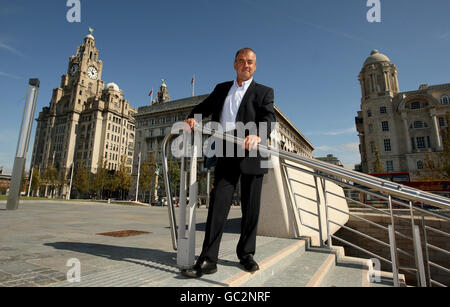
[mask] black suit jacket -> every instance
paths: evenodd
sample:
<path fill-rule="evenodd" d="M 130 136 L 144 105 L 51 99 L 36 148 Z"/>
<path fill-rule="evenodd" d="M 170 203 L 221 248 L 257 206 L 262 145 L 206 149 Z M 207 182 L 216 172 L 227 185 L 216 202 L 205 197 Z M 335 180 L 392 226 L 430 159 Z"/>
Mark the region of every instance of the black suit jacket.
<path fill-rule="evenodd" d="M 254 80 L 249 87 L 242 101 L 237 115 L 236 122 L 241 122 L 245 125 L 250 122 L 254 122 L 258 128 L 258 135 L 262 137 L 265 133 L 268 139 L 273 129 L 271 124 L 276 122 L 274 107 L 274 93 L 273 89 L 257 83 Z M 210 96 L 194 108 L 188 118 L 194 118 L 195 114 L 202 114 L 203 118 L 212 115 L 212 121 L 220 123 L 222 111 L 227 96 L 233 84 L 233 81 L 218 84 Z M 266 160 L 258 153 L 257 158 L 245 156 L 240 163 L 240 168 L 242 173 L 248 175 L 261 175 L 269 173 L 267 168 L 261 168 L 261 161 Z M 267 131 L 259 131 L 259 123 L 267 122 Z M 246 131 L 246 136 L 249 134 Z"/>

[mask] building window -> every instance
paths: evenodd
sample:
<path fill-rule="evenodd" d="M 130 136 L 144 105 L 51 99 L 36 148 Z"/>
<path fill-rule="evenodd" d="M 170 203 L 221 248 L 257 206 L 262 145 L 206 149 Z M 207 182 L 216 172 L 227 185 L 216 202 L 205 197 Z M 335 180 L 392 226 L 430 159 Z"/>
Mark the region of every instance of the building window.
<path fill-rule="evenodd" d="M 387 108 L 385 107 L 380 107 L 380 114 L 387 114 Z"/>
<path fill-rule="evenodd" d="M 428 148 L 431 148 L 431 140 L 430 136 L 427 136 L 427 142 Z"/>
<path fill-rule="evenodd" d="M 442 96 L 442 98 L 441 96 L 440 101 L 442 105 L 446 105 L 450 104 L 450 98 L 446 95 Z"/>
<path fill-rule="evenodd" d="M 444 127 L 445 125 L 445 119 L 443 117 L 439 117 L 439 125 L 440 127 Z"/>
<path fill-rule="evenodd" d="M 420 102 L 412 102 L 411 105 L 411 109 L 416 110 L 416 109 L 420 109 L 421 107 Z"/>
<path fill-rule="evenodd" d="M 383 121 L 382 124 L 382 131 L 389 131 L 389 122 L 387 121 Z"/>
<path fill-rule="evenodd" d="M 370 117 L 368 118 L 372 117 L 372 113 L 371 110 L 368 110 L 367 113 L 367 117 Z"/>
<path fill-rule="evenodd" d="M 426 148 L 425 142 L 425 138 L 423 137 L 418 137 L 416 138 L 417 142 L 417 148 L 421 149 Z"/>
<path fill-rule="evenodd" d="M 419 129 L 424 128 L 424 123 L 421 121 L 415 121 L 413 126 L 414 126 L 415 129 Z"/>
<path fill-rule="evenodd" d="M 394 168 L 393 161 L 386 161 L 386 168 L 388 173 L 390 173 L 394 172 Z"/>
<path fill-rule="evenodd" d="M 391 150 L 391 141 L 390 139 L 386 139 L 385 141 L 384 139 L 384 144 L 385 150 L 386 152 L 390 152 Z"/>
<path fill-rule="evenodd" d="M 424 168 L 423 163 L 422 161 L 418 161 L 417 164 L 417 169 L 422 170 Z"/>
<path fill-rule="evenodd" d="M 411 143 L 413 151 L 414 150 L 416 150 L 415 139 L 413 138 L 411 138 Z"/>

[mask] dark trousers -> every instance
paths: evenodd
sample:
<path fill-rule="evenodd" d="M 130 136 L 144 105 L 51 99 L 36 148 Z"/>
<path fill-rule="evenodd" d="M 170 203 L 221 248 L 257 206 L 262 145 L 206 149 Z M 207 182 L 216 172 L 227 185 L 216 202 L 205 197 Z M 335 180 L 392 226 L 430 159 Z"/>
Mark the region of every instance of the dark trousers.
<path fill-rule="evenodd" d="M 219 158 L 214 173 L 215 178 L 214 183 L 214 189 L 212 190 L 206 226 L 205 237 L 202 252 L 200 256 L 200 261 L 207 259 L 213 262 L 218 262 L 219 248 L 225 225 L 231 206 L 233 194 L 237 186 L 239 179 L 241 180 L 241 208 L 242 212 L 241 233 L 240 239 L 237 248 L 237 255 L 239 259 L 247 255 L 254 255 L 256 250 L 256 241 L 257 227 L 259 216 L 262 184 L 264 175 L 247 175 L 241 174 L 239 163 L 242 158 Z"/>

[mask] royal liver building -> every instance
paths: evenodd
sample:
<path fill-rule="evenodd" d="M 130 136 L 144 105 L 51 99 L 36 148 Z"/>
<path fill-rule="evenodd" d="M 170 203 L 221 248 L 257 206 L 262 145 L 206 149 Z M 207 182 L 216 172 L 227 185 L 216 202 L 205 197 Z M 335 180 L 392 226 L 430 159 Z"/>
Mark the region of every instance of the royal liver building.
<path fill-rule="evenodd" d="M 123 91 L 114 83 L 105 84 L 102 78 L 103 63 L 99 58 L 99 51 L 96 47 L 94 36 L 90 33 L 85 37 L 84 42 L 77 49 L 75 55 L 70 57 L 66 74 L 62 76 L 60 87 L 53 90 L 52 98 L 49 107 L 44 107 L 37 120 L 37 127 L 31 163 L 31 167 L 38 166 L 42 171 L 51 164 L 59 170 L 61 178 L 69 178 L 72 165 L 77 169 L 82 162 L 90 173 L 96 173 L 98 165 L 102 160 L 108 170 L 117 170 L 122 160 L 126 163 L 130 173 L 133 164 L 135 123 L 133 116 L 136 111 L 124 97 Z M 66 195 L 68 191 L 67 184 L 59 191 L 59 195 Z"/>
<path fill-rule="evenodd" d="M 384 172 L 408 172 L 412 179 L 420 178 L 427 155 L 443 151 L 443 134 L 448 124 L 445 113 L 450 112 L 450 84 L 432 85 L 434 86 L 421 85 L 418 90 L 400 92 L 398 78 L 398 70 L 388 57 L 374 50 L 365 62 L 359 76 L 362 92 L 361 108 L 356 119 L 356 124 L 360 140 L 360 148 L 363 173 L 376 173 L 375 167 L 380 161 Z"/>

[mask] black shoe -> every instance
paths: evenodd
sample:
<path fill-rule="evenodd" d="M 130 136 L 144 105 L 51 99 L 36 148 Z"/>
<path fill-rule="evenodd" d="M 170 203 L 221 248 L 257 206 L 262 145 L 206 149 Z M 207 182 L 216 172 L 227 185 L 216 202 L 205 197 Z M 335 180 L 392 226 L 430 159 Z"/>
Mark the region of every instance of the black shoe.
<path fill-rule="evenodd" d="M 217 263 L 206 260 L 201 266 L 201 272 L 204 274 L 213 274 L 217 272 Z"/>
<path fill-rule="evenodd" d="M 259 270 L 260 270 L 259 266 L 255 260 L 254 262 L 253 255 L 248 255 L 240 259 L 240 264 L 244 266 L 245 270 L 249 272 L 255 272 Z"/>
<path fill-rule="evenodd" d="M 217 263 L 206 260 L 198 260 L 194 267 L 190 269 L 185 269 L 181 271 L 181 274 L 186 277 L 193 278 L 198 278 L 202 277 L 203 274 L 213 274 L 217 272 Z"/>

